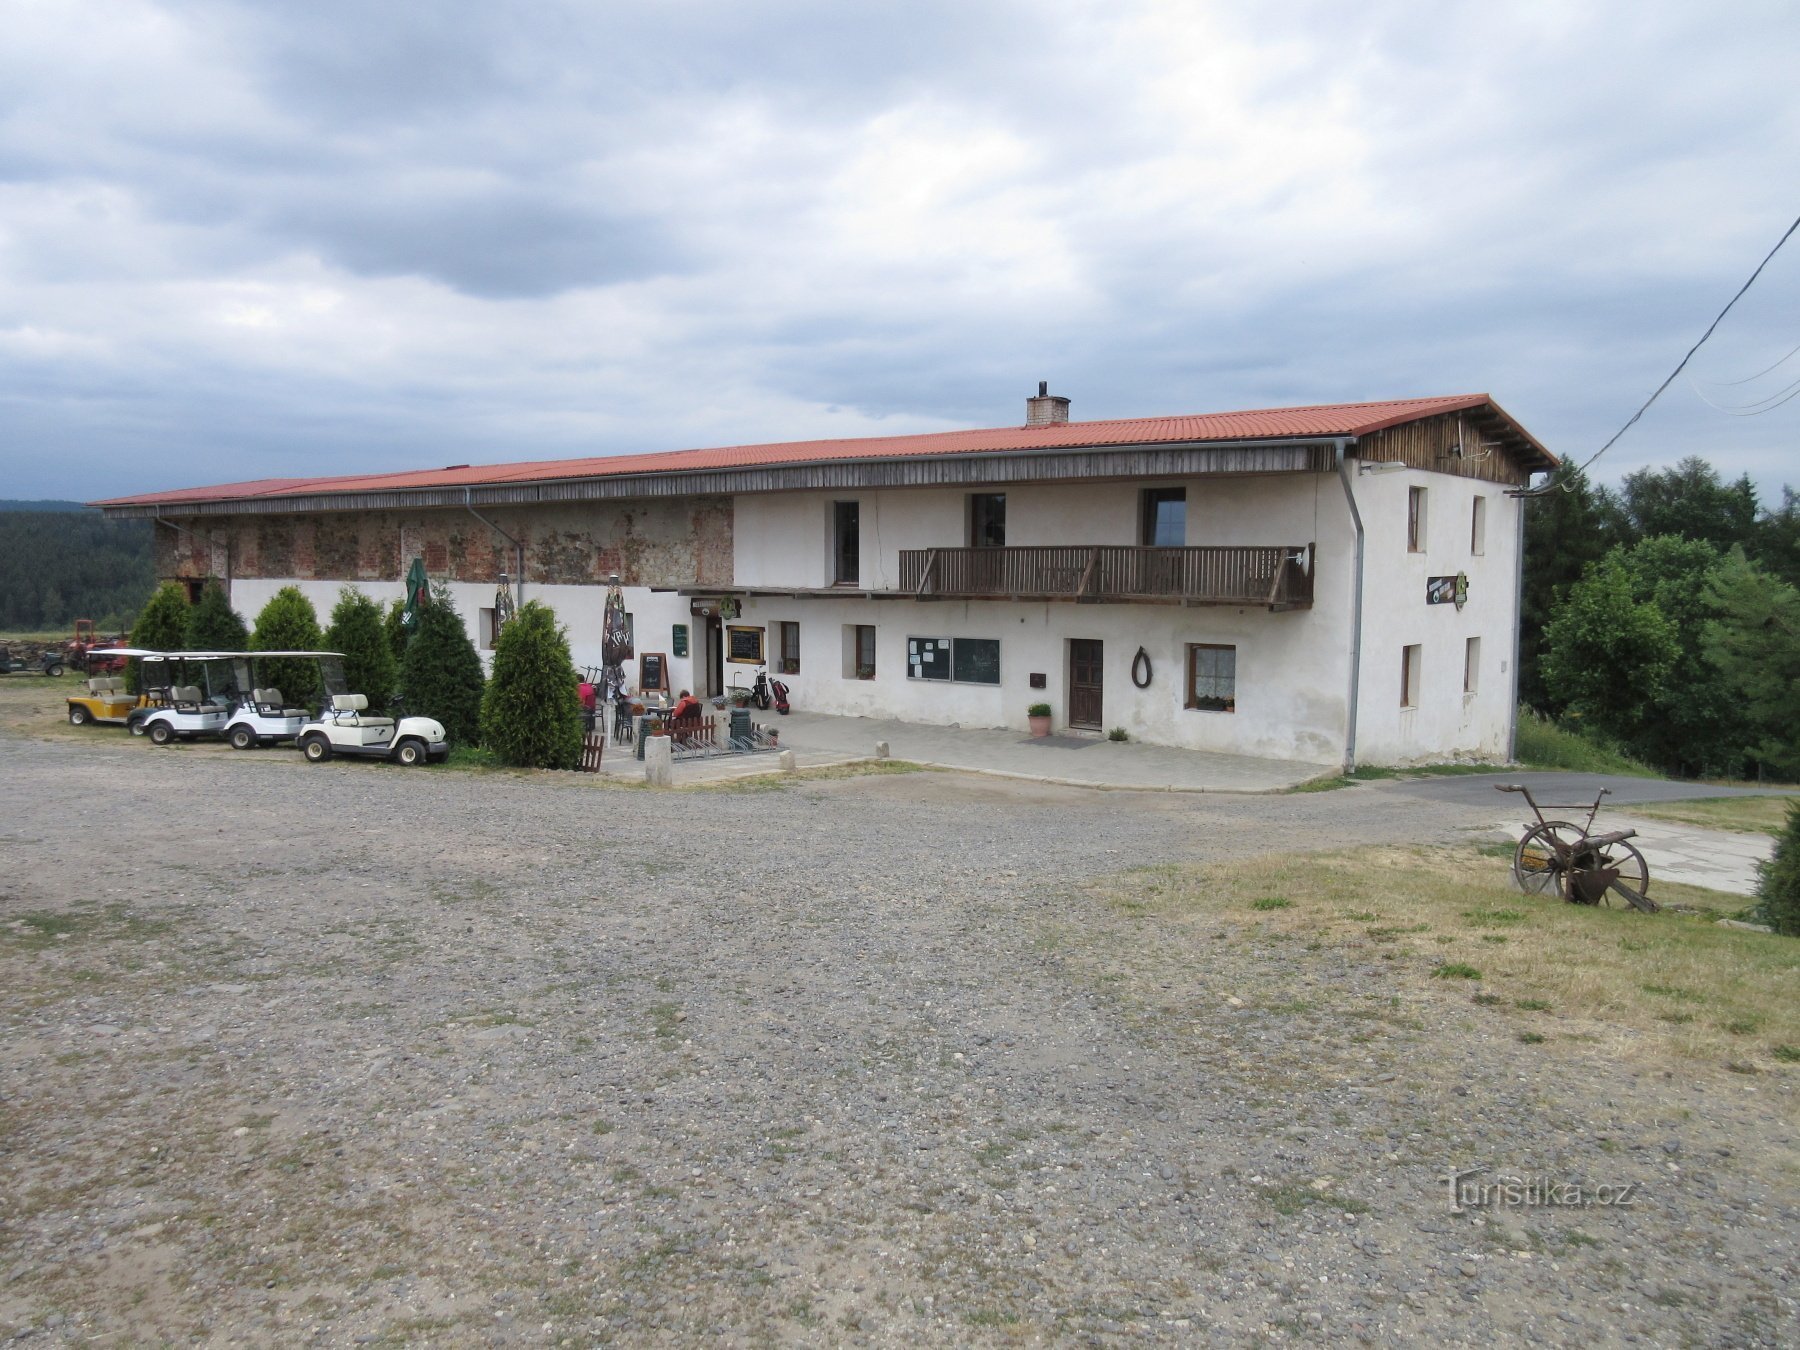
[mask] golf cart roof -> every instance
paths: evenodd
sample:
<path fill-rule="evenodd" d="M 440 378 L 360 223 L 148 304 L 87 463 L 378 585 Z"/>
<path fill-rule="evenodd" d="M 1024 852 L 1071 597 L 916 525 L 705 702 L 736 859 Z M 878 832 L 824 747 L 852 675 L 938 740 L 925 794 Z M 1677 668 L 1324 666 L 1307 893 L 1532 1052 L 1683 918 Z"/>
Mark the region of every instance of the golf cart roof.
<path fill-rule="evenodd" d="M 214 651 L 165 651 L 144 653 L 145 659 L 185 661 L 200 661 L 230 659 L 242 653 Z"/>
<path fill-rule="evenodd" d="M 156 650 L 127 647 L 91 648 L 87 655 L 91 657 L 160 658 L 166 654 Z"/>
<path fill-rule="evenodd" d="M 343 657 L 343 653 L 330 651 L 296 650 L 270 650 L 233 654 L 255 658 L 306 658 Z"/>

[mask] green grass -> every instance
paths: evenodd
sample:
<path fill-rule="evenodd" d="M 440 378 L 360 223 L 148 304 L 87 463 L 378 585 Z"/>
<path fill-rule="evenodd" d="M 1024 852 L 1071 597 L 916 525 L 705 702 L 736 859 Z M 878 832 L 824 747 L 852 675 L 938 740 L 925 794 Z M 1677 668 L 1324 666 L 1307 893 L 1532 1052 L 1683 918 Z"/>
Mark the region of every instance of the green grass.
<path fill-rule="evenodd" d="M 1800 805 L 1800 797 L 1771 795 L 1683 800 L 1632 805 L 1627 809 L 1633 814 L 1726 831 L 1777 835 L 1786 827 L 1788 812 L 1791 806 Z"/>
<path fill-rule="evenodd" d="M 1276 896 L 1265 896 L 1252 901 L 1252 908 L 1259 911 L 1266 911 L 1291 907 L 1292 901 L 1284 897 Z"/>
<path fill-rule="evenodd" d="M 1531 709 L 1520 708 L 1514 757 L 1524 768 L 1646 777 L 1661 776 L 1653 769 L 1632 759 L 1598 739 L 1587 736 L 1578 729 L 1547 718 Z"/>
<path fill-rule="evenodd" d="M 486 770 L 500 767 L 496 757 L 492 751 L 480 747 L 453 745 L 445 761 L 445 767 L 462 770 Z"/>

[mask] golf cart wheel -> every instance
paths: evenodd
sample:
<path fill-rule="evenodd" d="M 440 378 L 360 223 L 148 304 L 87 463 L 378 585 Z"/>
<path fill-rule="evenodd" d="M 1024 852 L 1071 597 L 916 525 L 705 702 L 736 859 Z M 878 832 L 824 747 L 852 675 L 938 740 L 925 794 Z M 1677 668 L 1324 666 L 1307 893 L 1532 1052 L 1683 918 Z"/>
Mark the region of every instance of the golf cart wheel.
<path fill-rule="evenodd" d="M 175 738 L 174 728 L 167 722 L 160 721 L 150 724 L 148 734 L 152 742 L 159 746 L 165 746 L 171 743 Z"/>
<path fill-rule="evenodd" d="M 48 676 L 55 677 L 61 677 L 64 673 L 64 666 L 59 663 L 55 663 L 46 668 L 45 672 Z"/>
<path fill-rule="evenodd" d="M 401 742 L 395 750 L 395 761 L 402 766 L 414 767 L 424 763 L 427 757 L 426 748 L 422 742 L 410 738 Z"/>
<path fill-rule="evenodd" d="M 132 736 L 143 736 L 147 734 L 148 728 L 143 718 L 137 718 L 127 720 L 127 729 Z"/>
<path fill-rule="evenodd" d="M 332 759 L 332 747 L 328 739 L 322 735 L 314 735 L 304 739 L 301 744 L 301 750 L 304 757 L 309 763 L 323 763 Z"/>
<path fill-rule="evenodd" d="M 82 726 L 93 720 L 90 712 L 84 705 L 73 704 L 69 706 L 68 720 L 72 726 Z"/>
<path fill-rule="evenodd" d="M 254 732 L 250 727 L 241 725 L 231 729 L 228 735 L 229 744 L 236 750 L 251 750 L 257 743 L 257 738 Z"/>

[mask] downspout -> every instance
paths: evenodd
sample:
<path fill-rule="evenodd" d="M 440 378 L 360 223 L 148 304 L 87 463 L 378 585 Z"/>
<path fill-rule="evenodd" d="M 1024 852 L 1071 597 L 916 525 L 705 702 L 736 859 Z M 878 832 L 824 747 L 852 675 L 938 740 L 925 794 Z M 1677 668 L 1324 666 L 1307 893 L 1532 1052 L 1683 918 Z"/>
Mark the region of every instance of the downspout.
<path fill-rule="evenodd" d="M 1343 768 L 1346 775 L 1356 767 L 1356 754 L 1363 612 L 1365 531 L 1347 468 L 1347 450 L 1356 443 L 1354 437 L 1345 437 L 1336 441 L 1336 462 L 1338 475 L 1350 513 L 1355 533 L 1353 574 L 1352 625 L 1349 658 L 1348 698 Z"/>
<path fill-rule="evenodd" d="M 523 605 L 523 598 L 525 556 L 523 544 L 475 510 L 472 505 L 472 489 L 465 487 L 465 508 L 472 516 L 513 545 L 516 552 L 517 562 L 516 582 L 518 602 Z"/>
<path fill-rule="evenodd" d="M 1514 617 L 1512 628 L 1512 651 L 1507 762 L 1516 762 L 1516 743 L 1518 726 L 1522 613 L 1522 594 L 1524 561 L 1526 497 L 1513 498 L 1516 503 Z"/>

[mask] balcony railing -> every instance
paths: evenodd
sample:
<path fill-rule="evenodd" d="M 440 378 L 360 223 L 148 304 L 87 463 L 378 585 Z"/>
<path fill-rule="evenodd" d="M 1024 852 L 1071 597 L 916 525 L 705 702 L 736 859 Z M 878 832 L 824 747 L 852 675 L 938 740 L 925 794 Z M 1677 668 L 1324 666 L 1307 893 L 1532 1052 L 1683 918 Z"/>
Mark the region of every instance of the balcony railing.
<path fill-rule="evenodd" d="M 1309 607 L 1313 600 L 1312 544 L 1290 546 L 1142 547 L 1077 545 L 901 550 L 899 590 L 926 598 L 1068 599 L 1083 602 L 1173 600 L 1196 604 L 1264 606 L 1274 609 Z"/>

